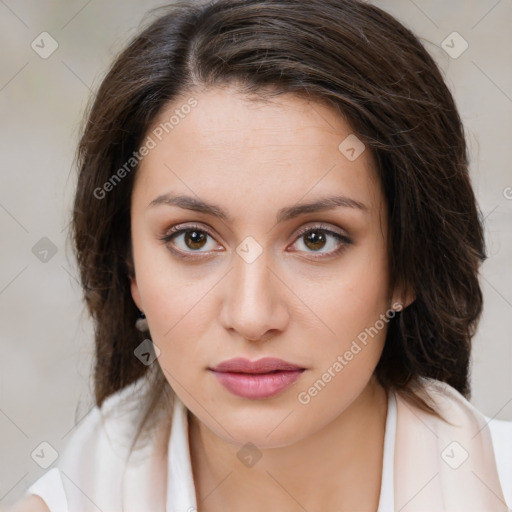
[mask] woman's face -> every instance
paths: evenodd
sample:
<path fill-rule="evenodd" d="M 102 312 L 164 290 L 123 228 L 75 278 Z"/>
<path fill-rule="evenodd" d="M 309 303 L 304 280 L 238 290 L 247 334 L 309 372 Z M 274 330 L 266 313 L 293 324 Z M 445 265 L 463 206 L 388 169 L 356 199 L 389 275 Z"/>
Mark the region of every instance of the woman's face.
<path fill-rule="evenodd" d="M 213 88 L 180 100 L 162 113 L 145 139 L 148 150 L 137 173 L 131 204 L 131 230 L 135 271 L 131 288 L 134 301 L 147 316 L 152 340 L 160 352 L 157 360 L 173 390 L 205 427 L 230 443 L 251 442 L 260 447 L 283 446 L 296 442 L 328 425 L 376 383 L 372 376 L 381 354 L 392 306 L 398 299 L 389 288 L 386 209 L 371 155 L 352 134 L 350 126 L 331 108 L 286 93 L 268 103 L 250 101 L 233 88 Z M 278 358 L 300 368 L 269 374 L 276 367 L 260 368 L 260 375 L 212 371 L 222 362 L 236 357 L 256 361 L 266 357 Z"/>

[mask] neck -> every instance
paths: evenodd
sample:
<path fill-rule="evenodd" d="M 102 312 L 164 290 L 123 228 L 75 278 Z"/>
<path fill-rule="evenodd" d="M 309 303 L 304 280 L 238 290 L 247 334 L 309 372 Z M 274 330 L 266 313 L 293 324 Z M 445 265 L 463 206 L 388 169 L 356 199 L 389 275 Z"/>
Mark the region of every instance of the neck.
<path fill-rule="evenodd" d="M 322 512 L 326 510 L 348 511 L 352 510 L 376 512 L 378 506 L 382 473 L 383 448 L 387 410 L 387 395 L 382 387 L 373 379 L 355 401 L 333 421 L 320 430 L 296 443 L 287 446 L 262 450 L 261 459 L 253 467 L 246 467 L 237 459 L 237 452 L 241 448 L 221 439 L 193 416 L 189 414 L 189 432 L 191 459 L 195 483 L 198 512 L 241 510 L 248 512 L 266 510 Z"/>

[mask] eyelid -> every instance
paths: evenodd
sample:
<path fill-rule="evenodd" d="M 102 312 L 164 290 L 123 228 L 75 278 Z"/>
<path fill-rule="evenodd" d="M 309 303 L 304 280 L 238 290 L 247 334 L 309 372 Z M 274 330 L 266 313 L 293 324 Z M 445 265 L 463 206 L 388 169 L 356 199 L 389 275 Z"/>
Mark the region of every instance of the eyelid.
<path fill-rule="evenodd" d="M 172 238 L 176 235 L 182 234 L 186 232 L 195 230 L 207 233 L 212 239 L 216 241 L 216 238 L 213 234 L 210 228 L 205 225 L 194 223 L 181 223 L 171 227 L 171 228 L 166 230 L 164 234 L 158 239 L 168 244 Z M 192 255 L 193 251 L 187 252 Z M 183 251 L 178 251 L 181 253 Z M 201 252 L 196 252 L 199 254 Z M 189 256 L 193 258 L 194 256 Z"/>
<path fill-rule="evenodd" d="M 171 227 L 171 228 L 166 231 L 164 236 L 160 239 L 166 239 L 175 234 L 181 231 L 182 232 L 190 230 L 190 231 L 195 230 L 199 231 L 203 231 L 207 233 L 213 238 L 215 238 L 212 233 L 209 227 L 205 225 L 200 224 L 196 223 L 181 223 Z"/>
<path fill-rule="evenodd" d="M 339 232 L 334 229 L 330 226 L 319 223 L 315 223 L 315 224 L 302 227 L 296 234 L 295 232 L 295 237 L 297 238 L 301 236 L 310 231 L 319 230 L 325 231 L 325 232 L 336 235 L 342 238 L 348 242 L 350 237 L 345 233 Z"/>

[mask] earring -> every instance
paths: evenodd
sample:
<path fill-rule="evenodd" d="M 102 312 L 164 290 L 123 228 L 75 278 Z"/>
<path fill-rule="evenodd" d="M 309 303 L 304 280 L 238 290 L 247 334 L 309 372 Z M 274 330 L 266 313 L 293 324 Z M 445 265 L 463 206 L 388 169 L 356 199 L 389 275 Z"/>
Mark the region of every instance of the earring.
<path fill-rule="evenodd" d="M 139 311 L 139 318 L 138 318 L 135 323 L 135 327 L 141 332 L 149 331 L 148 324 L 145 314 L 141 311 Z"/>

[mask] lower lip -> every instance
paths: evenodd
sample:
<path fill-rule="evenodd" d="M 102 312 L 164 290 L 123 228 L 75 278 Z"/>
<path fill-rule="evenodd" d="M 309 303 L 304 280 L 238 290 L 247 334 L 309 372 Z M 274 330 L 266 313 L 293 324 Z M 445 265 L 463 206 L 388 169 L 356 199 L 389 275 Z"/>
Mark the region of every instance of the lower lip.
<path fill-rule="evenodd" d="M 270 397 L 278 394 L 297 380 L 304 370 L 297 370 L 293 371 L 281 371 L 273 373 L 259 374 L 249 374 L 212 371 L 217 378 L 224 387 L 233 394 L 241 397 L 253 399 L 261 399 Z"/>

